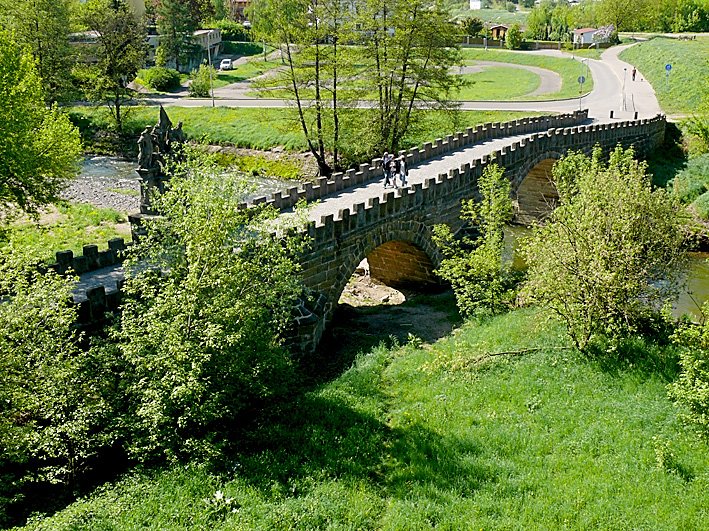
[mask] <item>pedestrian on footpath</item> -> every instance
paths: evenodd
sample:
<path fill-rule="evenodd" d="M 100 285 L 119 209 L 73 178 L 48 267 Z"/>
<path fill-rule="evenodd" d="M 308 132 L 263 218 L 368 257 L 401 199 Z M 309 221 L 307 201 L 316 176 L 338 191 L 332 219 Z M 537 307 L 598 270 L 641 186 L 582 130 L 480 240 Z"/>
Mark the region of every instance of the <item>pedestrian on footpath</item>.
<path fill-rule="evenodd" d="M 390 185 L 394 186 L 391 169 L 391 163 L 394 155 L 390 155 L 388 152 L 384 152 L 382 160 L 382 164 L 384 176 L 384 188 L 386 188 Z"/>
<path fill-rule="evenodd" d="M 407 182 L 408 170 L 406 166 L 405 158 L 404 154 L 399 157 L 400 163 L 400 168 L 399 172 L 401 183 L 401 187 L 403 188 L 407 187 Z"/>
<path fill-rule="evenodd" d="M 634 82 L 636 78 L 636 75 L 637 71 L 635 67 L 632 70 L 632 81 Z"/>

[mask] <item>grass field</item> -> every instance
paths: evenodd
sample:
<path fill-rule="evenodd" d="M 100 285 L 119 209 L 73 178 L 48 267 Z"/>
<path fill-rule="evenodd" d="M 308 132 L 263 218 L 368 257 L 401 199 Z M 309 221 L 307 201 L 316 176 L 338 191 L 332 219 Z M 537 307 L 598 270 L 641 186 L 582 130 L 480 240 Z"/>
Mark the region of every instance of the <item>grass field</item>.
<path fill-rule="evenodd" d="M 526 96 L 537 89 L 540 83 L 540 78 L 535 73 L 517 68 L 507 67 L 486 67 L 482 72 L 471 74 L 465 74 L 461 77 L 467 82 L 456 95 L 452 95 L 453 99 L 464 101 L 480 100 L 501 101 L 516 99 Z"/>
<path fill-rule="evenodd" d="M 468 48 L 462 50 L 463 59 L 467 62 L 478 60 L 484 60 L 502 62 L 545 68 L 559 74 L 562 79 L 562 90 L 555 94 L 549 94 L 533 98 L 538 100 L 571 98 L 578 97 L 578 91 L 579 87 L 577 82 L 578 76 L 582 73 L 586 75 L 587 81 L 584 85 L 584 91 L 591 91 L 593 87 L 593 81 L 591 76 L 586 74 L 586 69 L 579 60 L 536 55 L 522 52 L 514 52 L 503 50 Z"/>
<path fill-rule="evenodd" d="M 481 325 L 470 323 L 427 349 L 413 339 L 408 346 L 381 346 L 359 356 L 351 368 L 338 377 L 274 405 L 242 439 L 242 451 L 226 458 L 221 470 L 196 465 L 178 466 L 163 471 L 135 473 L 104 487 L 48 519 L 31 522 L 30 529 L 64 530 L 151 529 L 375 529 L 390 530 L 439 529 L 704 529 L 709 517 L 709 446 L 678 424 L 676 408 L 667 400 L 665 385 L 675 376 L 673 352 L 637 342 L 604 361 L 591 361 L 567 349 L 563 331 L 530 308 L 497 318 Z M 475 362 L 482 354 L 539 347 L 540 351 L 518 356 L 501 356 L 487 362 Z"/>
<path fill-rule="evenodd" d="M 698 108 L 703 99 L 709 98 L 709 37 L 699 37 L 695 40 L 687 41 L 665 38 L 656 38 L 633 46 L 621 53 L 620 58 L 636 66 L 644 78 L 651 83 L 664 111 L 669 114 L 690 114 Z M 665 67 L 668 63 L 673 66 L 667 78 Z"/>
<path fill-rule="evenodd" d="M 217 75 L 213 83 L 213 88 L 219 88 L 230 84 L 247 80 L 265 73 L 273 69 L 281 66 L 281 61 L 263 61 L 261 58 L 255 57 L 245 63 L 238 65 L 231 70 L 218 70 Z"/>
<path fill-rule="evenodd" d="M 167 112 L 173 122 L 183 121 L 185 132 L 190 139 L 215 144 L 225 144 L 248 148 L 265 149 L 281 146 L 288 150 L 302 151 L 307 148 L 295 111 L 290 109 L 276 109 L 218 108 L 200 107 L 196 108 L 170 107 Z M 411 132 L 406 140 L 407 148 L 481 123 L 512 120 L 536 114 L 527 112 L 487 111 L 462 111 L 453 115 L 440 112 L 429 112 L 421 126 Z M 73 107 L 71 111 L 72 120 L 84 131 L 92 129 L 104 130 L 110 128 L 107 112 L 104 108 L 88 107 Z M 126 122 L 126 134 L 136 138 L 144 127 L 157 123 L 158 112 L 156 107 L 138 106 L 131 109 Z"/>
<path fill-rule="evenodd" d="M 100 250 L 107 249 L 107 241 L 118 236 L 130 241 L 130 230 L 125 216 L 115 210 L 94 207 L 90 205 L 61 202 L 55 207 L 51 207 L 42 214 L 38 222 L 27 219 L 16 221 L 8 227 L 0 243 L 14 247 L 34 250 L 37 256 L 49 263 L 55 260 L 54 252 L 60 250 L 72 250 L 75 255 L 81 255 L 83 245 L 97 244 Z"/>
<path fill-rule="evenodd" d="M 511 67 L 486 67 L 483 71 L 470 74 L 460 75 L 465 84 L 458 91 L 450 93 L 450 99 L 454 101 L 473 101 L 477 100 L 500 101 L 512 100 L 521 98 L 536 90 L 540 83 L 540 78 L 535 73 Z M 261 89 L 253 90 L 250 94 L 257 97 L 276 98 L 291 98 L 292 92 L 282 89 Z M 314 90 L 301 90 L 301 98 L 314 98 Z M 374 100 L 378 97 L 374 92 L 365 95 L 365 99 Z"/>

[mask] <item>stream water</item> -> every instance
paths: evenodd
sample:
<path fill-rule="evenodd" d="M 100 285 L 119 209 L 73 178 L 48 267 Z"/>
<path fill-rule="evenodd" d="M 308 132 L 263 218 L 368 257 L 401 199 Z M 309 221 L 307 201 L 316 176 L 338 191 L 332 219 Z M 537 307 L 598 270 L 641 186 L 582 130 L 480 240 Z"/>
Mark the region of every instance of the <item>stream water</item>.
<path fill-rule="evenodd" d="M 81 171 L 77 179 L 73 180 L 64 192 L 63 197 L 71 201 L 90 203 L 101 207 L 112 208 L 127 213 L 138 212 L 140 200 L 140 188 L 138 176 L 136 172 L 137 163 L 115 157 L 101 156 L 87 156 L 82 163 Z M 248 180 L 254 186 L 254 190 L 246 196 L 245 200 L 264 195 L 296 185 L 296 182 L 257 176 L 249 176 Z"/>

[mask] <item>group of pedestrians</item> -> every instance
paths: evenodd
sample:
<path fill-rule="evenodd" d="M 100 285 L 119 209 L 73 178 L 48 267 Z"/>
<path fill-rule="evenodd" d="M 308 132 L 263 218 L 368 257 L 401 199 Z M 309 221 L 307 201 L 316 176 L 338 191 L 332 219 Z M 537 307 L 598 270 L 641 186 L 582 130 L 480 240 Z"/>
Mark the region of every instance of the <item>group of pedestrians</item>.
<path fill-rule="evenodd" d="M 390 186 L 394 188 L 405 188 L 407 184 L 408 169 L 407 169 L 404 155 L 396 157 L 392 154 L 385 152 L 382 159 L 382 164 L 384 175 L 384 189 Z"/>

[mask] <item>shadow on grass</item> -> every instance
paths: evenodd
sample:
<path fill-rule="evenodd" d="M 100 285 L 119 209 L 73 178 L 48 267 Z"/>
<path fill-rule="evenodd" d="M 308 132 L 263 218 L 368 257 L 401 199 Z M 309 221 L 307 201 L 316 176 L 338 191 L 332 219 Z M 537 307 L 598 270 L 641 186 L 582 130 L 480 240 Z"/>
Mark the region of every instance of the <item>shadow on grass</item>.
<path fill-rule="evenodd" d="M 305 371 L 322 382 L 335 377 L 350 367 L 357 353 L 368 352 L 377 345 L 384 344 L 390 347 L 399 344 L 406 344 L 413 336 L 427 343 L 432 343 L 450 334 L 454 327 L 462 323 L 452 290 L 439 293 L 428 294 L 408 292 L 406 296 L 407 301 L 399 305 L 384 305 L 361 307 L 354 307 L 347 304 L 340 304 L 337 308 L 330 326 L 324 335 L 315 354 L 304 362 Z"/>
<path fill-rule="evenodd" d="M 417 423 L 393 428 L 369 414 L 355 409 L 338 399 L 305 396 L 281 409 L 244 441 L 245 445 L 239 454 L 233 470 L 266 495 L 300 496 L 314 484 L 330 480 L 364 482 L 375 490 L 402 499 L 417 490 L 426 490 L 427 486 L 435 485 L 436 490 L 449 490 L 473 492 L 484 484 L 497 481 L 498 473 L 488 464 L 481 464 L 477 457 L 482 451 L 472 444 L 445 438 Z M 368 401 L 374 398 L 367 393 L 361 400 Z M 376 400 L 385 400 L 383 395 Z"/>
<path fill-rule="evenodd" d="M 626 338 L 615 347 L 604 341 L 596 341 L 588 351 L 588 355 L 600 369 L 609 374 L 616 376 L 622 373 L 633 373 L 644 379 L 652 377 L 657 377 L 668 383 L 676 379 L 679 373 L 678 356 L 675 348 L 663 342 L 656 342 L 651 339 L 643 337 Z"/>

